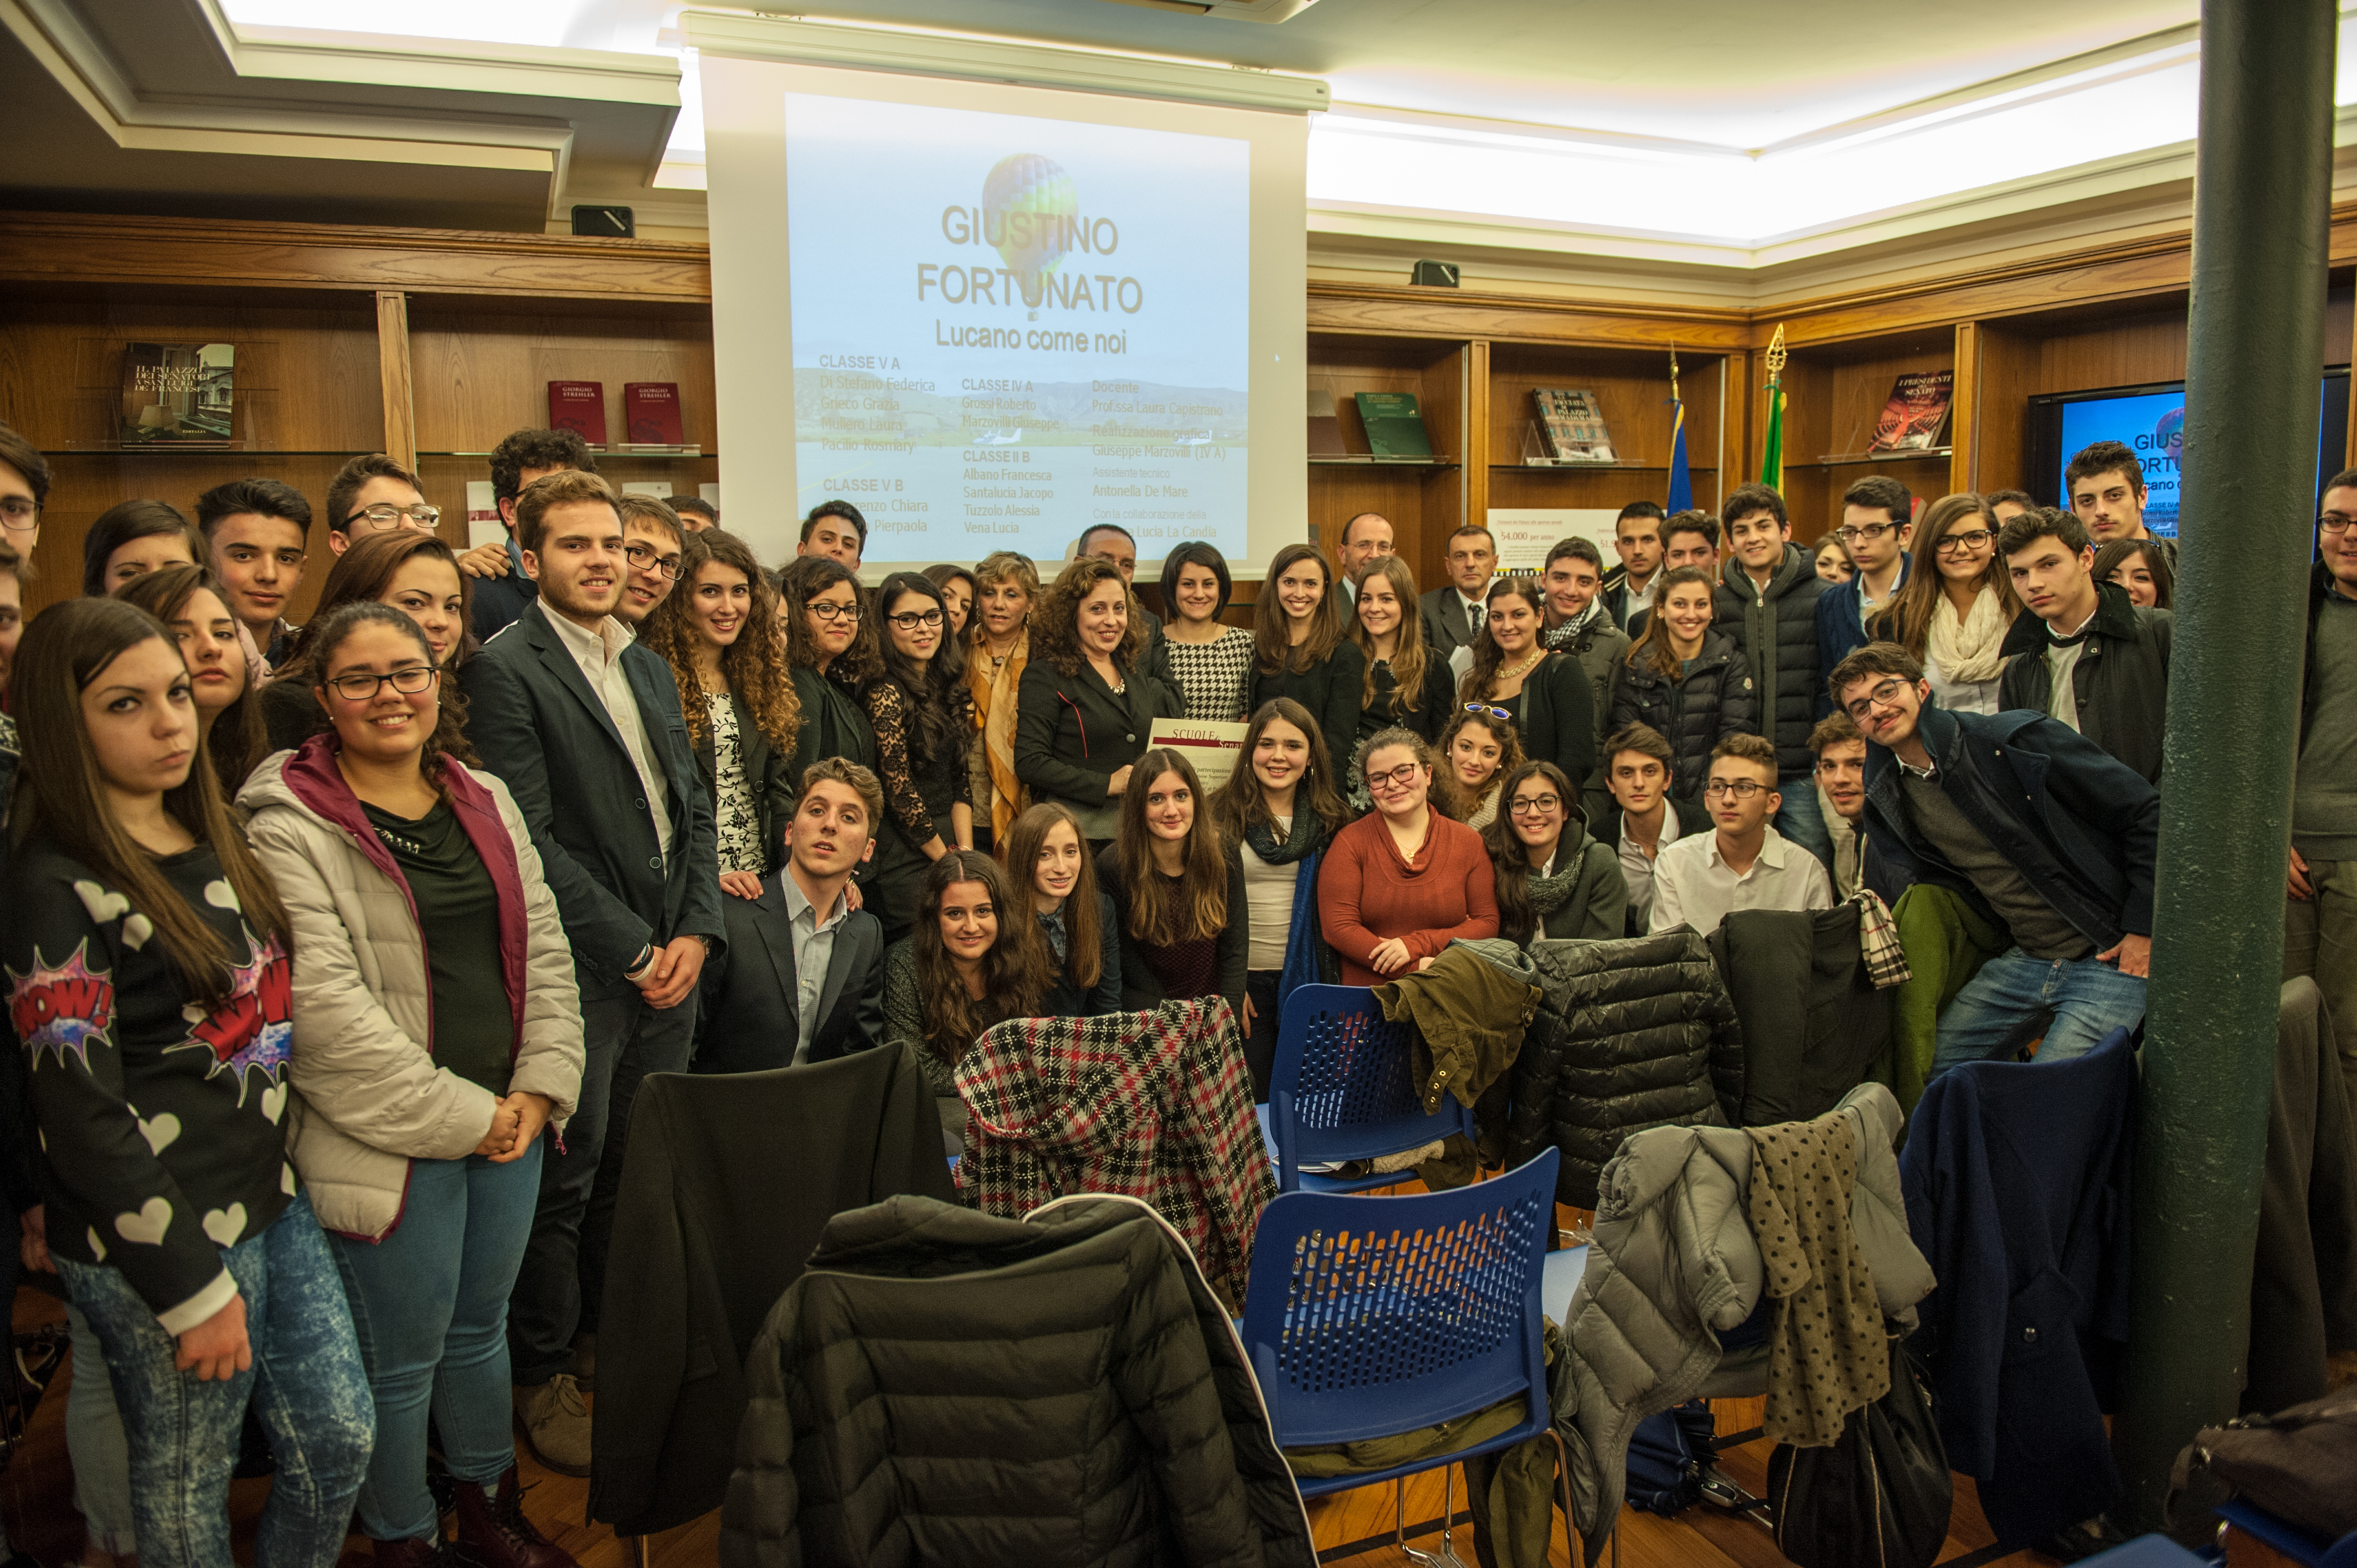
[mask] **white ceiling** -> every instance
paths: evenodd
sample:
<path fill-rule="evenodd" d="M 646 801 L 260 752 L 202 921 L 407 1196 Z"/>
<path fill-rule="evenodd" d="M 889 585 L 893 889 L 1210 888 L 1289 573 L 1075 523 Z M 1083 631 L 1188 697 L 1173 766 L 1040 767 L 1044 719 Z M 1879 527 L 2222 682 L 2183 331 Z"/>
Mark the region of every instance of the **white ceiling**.
<path fill-rule="evenodd" d="M 1324 77 L 1336 107 L 1312 128 L 1312 231 L 1389 241 L 1514 246 L 1740 269 L 2049 208 L 2182 186 L 2188 175 L 2198 76 L 2197 0 L 1318 0 L 1277 25 L 1194 14 L 1159 0 L 819 0 L 825 18 L 1138 51 Z M 447 187 L 483 226 L 532 227 L 586 199 L 630 201 L 647 224 L 700 228 L 702 133 L 694 54 L 681 48 L 680 5 L 658 0 L 0 0 L 0 92 L 19 102 L 71 98 L 93 124 L 0 150 L 0 199 L 63 200 L 78 188 L 187 203 L 212 185 L 235 207 L 279 160 L 281 205 L 314 200 L 341 215 L 361 199 L 347 168 L 374 165 L 357 190 L 430 206 L 436 169 L 466 171 Z M 529 187 L 541 207 L 485 224 L 481 212 Z M 2357 99 L 2357 48 L 2343 48 L 2342 102 Z"/>

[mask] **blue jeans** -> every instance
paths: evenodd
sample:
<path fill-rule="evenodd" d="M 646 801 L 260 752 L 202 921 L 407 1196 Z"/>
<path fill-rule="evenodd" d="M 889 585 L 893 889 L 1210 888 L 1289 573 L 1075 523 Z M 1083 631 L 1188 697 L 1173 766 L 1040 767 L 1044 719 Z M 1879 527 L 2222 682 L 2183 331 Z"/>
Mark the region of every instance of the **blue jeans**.
<path fill-rule="evenodd" d="M 1812 854 L 1824 865 L 1829 879 L 1834 875 L 1835 850 L 1830 833 L 1823 821 L 1813 773 L 1807 773 L 1780 780 L 1778 787 L 1782 800 L 1773 822 L 1780 835 Z"/>
<path fill-rule="evenodd" d="M 437 1511 L 425 1480 L 429 1403 L 449 1469 L 459 1480 L 490 1486 L 513 1461 L 506 1323 L 509 1296 L 529 1240 L 548 1134 L 544 1133 L 520 1160 L 502 1165 L 475 1155 L 457 1160 L 414 1160 L 400 1222 L 380 1243 L 331 1236 L 377 1411 L 376 1444 L 357 1508 L 361 1529 L 374 1541 L 417 1541 L 438 1534 Z"/>
<path fill-rule="evenodd" d="M 629 995 L 584 1002 L 585 1068 L 576 1109 L 564 1129 L 565 1148 L 544 1151 L 537 1212 L 511 1302 L 508 1333 L 514 1385 L 533 1388 L 573 1369 L 572 1340 L 581 1328 L 594 1329 L 604 1282 L 608 1241 L 626 1148 L 629 1114 L 639 1085 L 650 1072 L 686 1072 L 692 1054 L 698 997 L 693 993 L 671 1010 L 652 1009 L 634 989 Z"/>
<path fill-rule="evenodd" d="M 2122 974 L 2115 964 L 2090 958 L 2069 961 L 2033 960 L 2016 946 L 1982 966 L 1940 1015 L 1931 1079 L 1961 1063 L 2009 1057 L 2036 1034 L 2038 1021 L 2051 1015 L 2035 1060 L 2043 1063 L 2065 1061 L 2089 1051 L 2113 1028 L 2136 1026 L 2143 1018 L 2147 999 L 2147 981 Z"/>
<path fill-rule="evenodd" d="M 367 1465 L 373 1430 L 373 1410 L 340 1280 L 307 1198 L 298 1195 L 273 1225 L 221 1253 L 244 1303 L 253 1365 L 226 1380 L 203 1380 L 175 1369 L 176 1341 L 116 1268 L 56 1260 L 66 1290 L 98 1335 L 129 1437 L 133 1509 L 142 1568 L 231 1568 L 226 1496 L 249 1400 L 268 1433 L 277 1469 L 255 1542 L 255 1568 L 334 1568 Z"/>

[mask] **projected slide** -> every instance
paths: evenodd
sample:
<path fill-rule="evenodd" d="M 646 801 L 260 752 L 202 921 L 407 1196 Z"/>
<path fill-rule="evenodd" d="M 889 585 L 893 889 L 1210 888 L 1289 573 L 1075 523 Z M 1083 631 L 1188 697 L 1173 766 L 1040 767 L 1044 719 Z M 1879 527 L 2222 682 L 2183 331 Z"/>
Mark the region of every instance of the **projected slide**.
<path fill-rule="evenodd" d="M 999 548 L 1054 560 L 1092 522 L 1120 522 L 1151 560 L 1182 539 L 1210 540 L 1232 556 L 1246 552 L 1250 148 L 1243 139 L 788 92 L 784 95 L 789 247 L 779 282 L 791 280 L 791 401 L 800 510 L 834 496 L 853 500 L 870 521 L 869 561 L 971 561 Z"/>
<path fill-rule="evenodd" d="M 2182 390 L 2162 393 L 2088 399 L 2062 404 L 2061 446 L 2066 467 L 2070 456 L 2100 440 L 2120 440 L 2137 455 L 2147 489 L 2144 522 L 2154 535 L 2174 538 L 2178 532 L 2182 470 L 2182 435 L 2185 399 Z M 2067 483 L 2057 485 L 2066 509 L 2070 506 Z"/>

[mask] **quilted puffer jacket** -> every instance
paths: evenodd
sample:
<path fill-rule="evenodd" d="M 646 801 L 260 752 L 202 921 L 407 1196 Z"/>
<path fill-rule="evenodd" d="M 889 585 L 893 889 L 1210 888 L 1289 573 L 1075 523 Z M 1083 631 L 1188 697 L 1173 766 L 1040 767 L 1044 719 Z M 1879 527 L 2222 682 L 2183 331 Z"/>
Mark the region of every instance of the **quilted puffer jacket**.
<path fill-rule="evenodd" d="M 910 1196 L 835 1216 L 802 1275 L 773 1307 L 748 1361 L 749 1397 L 721 1525 L 724 1568 L 903 1568 L 992 1564 L 1017 1568 L 1315 1568 L 1308 1520 L 1235 1330 L 1175 1231 L 1138 1200 L 1093 1194 L 1060 1199 L 1015 1221 Z"/>
<path fill-rule="evenodd" d="M 1509 1166 L 1520 1165 L 1551 1144 L 1561 1151 L 1558 1200 L 1594 1209 L 1599 1174 L 1631 1133 L 1661 1125 L 1738 1126 L 1744 1090 L 1744 1051 L 1739 1020 L 1704 936 L 1682 928 L 1653 936 L 1622 940 L 1538 943 L 1532 949 L 1544 997 L 1514 1068 L 1507 1157 Z"/>
<path fill-rule="evenodd" d="M 1674 681 L 1659 672 L 1649 660 L 1632 663 L 1624 656 L 1616 671 L 1609 730 L 1617 730 L 1631 723 L 1643 723 L 1663 736 L 1673 750 L 1672 789 L 1685 819 L 1687 804 L 1698 811 L 1701 790 L 1707 777 L 1709 754 L 1718 742 L 1738 733 L 1760 733 L 1754 684 L 1743 651 L 1733 639 L 1715 629 L 1706 632 L 1693 669 Z"/>

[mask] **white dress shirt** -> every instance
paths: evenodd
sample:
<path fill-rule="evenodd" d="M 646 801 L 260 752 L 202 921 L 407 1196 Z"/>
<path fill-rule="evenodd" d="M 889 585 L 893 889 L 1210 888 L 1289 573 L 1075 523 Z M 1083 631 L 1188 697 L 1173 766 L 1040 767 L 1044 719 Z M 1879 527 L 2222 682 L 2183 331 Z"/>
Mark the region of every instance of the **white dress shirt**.
<path fill-rule="evenodd" d="M 1627 832 L 1627 819 L 1624 811 L 1617 847 L 1630 906 L 1641 926 L 1647 922 L 1654 896 L 1656 860 L 1649 858 L 1634 838 Z M 1674 804 L 1664 800 L 1663 822 L 1655 848 L 1658 855 L 1680 839 L 1682 831 Z"/>
<path fill-rule="evenodd" d="M 629 675 L 619 660 L 635 637 L 617 618 L 608 616 L 593 631 L 552 610 L 546 615 L 613 721 L 642 784 L 661 852 L 668 861 L 672 845 L 671 805 L 664 774 L 654 761 Z"/>
<path fill-rule="evenodd" d="M 791 1064 L 805 1065 L 813 1044 L 835 935 L 850 913 L 848 898 L 839 890 L 831 911 L 823 917 L 801 887 L 788 865 L 778 873 L 790 916 L 790 934 L 795 969 L 799 1037 Z"/>
<path fill-rule="evenodd" d="M 1728 913 L 1740 909 L 1817 910 L 1833 907 L 1830 883 L 1821 862 L 1811 853 L 1789 843 L 1769 825 L 1759 857 L 1739 877 L 1720 857 L 1717 832 L 1697 832 L 1662 850 L 1653 868 L 1653 900 L 1648 930 L 1655 934 L 1684 924 L 1705 935 L 1716 929 Z"/>

